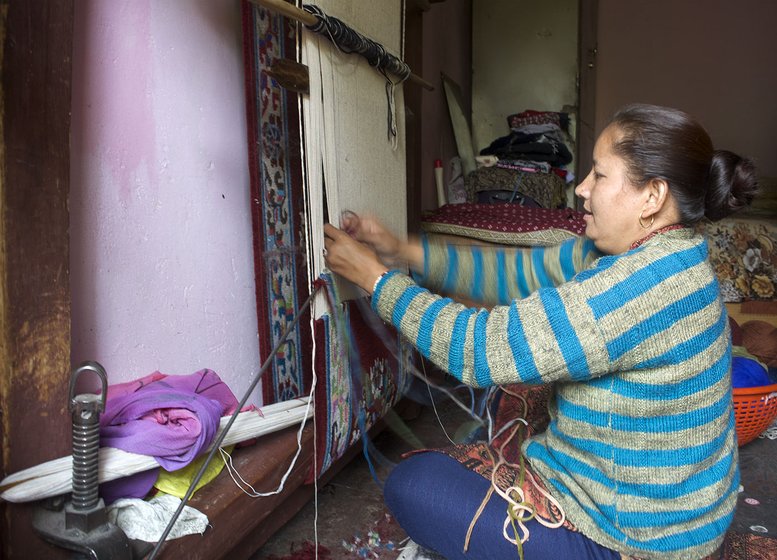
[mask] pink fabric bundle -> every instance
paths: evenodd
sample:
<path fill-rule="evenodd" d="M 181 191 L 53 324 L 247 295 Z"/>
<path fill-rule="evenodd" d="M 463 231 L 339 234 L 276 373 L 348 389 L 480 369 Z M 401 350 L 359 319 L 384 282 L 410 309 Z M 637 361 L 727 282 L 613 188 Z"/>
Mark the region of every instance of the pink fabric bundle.
<path fill-rule="evenodd" d="M 204 369 L 190 375 L 170 376 L 156 372 L 138 380 L 108 387 L 106 409 L 100 419 L 101 446 L 118 448 L 130 452 L 153 456 L 168 472 L 183 468 L 208 448 L 215 438 L 221 417 L 233 413 L 239 403 L 233 393 L 212 370 Z M 121 497 L 144 497 L 155 483 L 157 472 L 153 470 L 102 485 L 101 490 L 107 503 Z"/>

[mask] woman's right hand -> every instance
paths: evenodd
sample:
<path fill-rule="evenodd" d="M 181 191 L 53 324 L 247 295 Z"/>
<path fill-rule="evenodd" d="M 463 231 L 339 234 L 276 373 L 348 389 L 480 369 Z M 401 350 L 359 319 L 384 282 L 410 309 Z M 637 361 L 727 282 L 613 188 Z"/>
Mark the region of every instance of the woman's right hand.
<path fill-rule="evenodd" d="M 375 251 L 384 263 L 390 266 L 398 263 L 402 258 L 403 242 L 387 229 L 383 225 L 377 218 L 371 215 L 360 216 L 350 211 L 344 211 L 341 216 L 340 228 L 355 239 L 368 245 Z"/>

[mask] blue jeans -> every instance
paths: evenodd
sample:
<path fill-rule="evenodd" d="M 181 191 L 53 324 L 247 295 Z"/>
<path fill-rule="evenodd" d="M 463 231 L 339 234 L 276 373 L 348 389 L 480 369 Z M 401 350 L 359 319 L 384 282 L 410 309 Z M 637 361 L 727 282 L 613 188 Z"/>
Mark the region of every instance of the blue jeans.
<path fill-rule="evenodd" d="M 481 560 L 518 559 L 517 547 L 503 538 L 502 530 L 508 504 L 497 494 L 493 494 L 474 527 L 467 553 L 463 550 L 467 530 L 490 486 L 489 482 L 480 475 L 467 469 L 454 459 L 442 453 L 426 452 L 411 456 L 396 466 L 386 481 L 384 489 L 385 500 L 397 521 L 415 543 L 441 554 L 448 560 Z M 620 560 L 620 554 L 601 546 L 580 533 L 561 528 L 550 529 L 533 520 L 525 523 L 530 532 L 530 538 L 523 544 L 524 556 L 527 560 L 547 559 L 604 560 Z"/>

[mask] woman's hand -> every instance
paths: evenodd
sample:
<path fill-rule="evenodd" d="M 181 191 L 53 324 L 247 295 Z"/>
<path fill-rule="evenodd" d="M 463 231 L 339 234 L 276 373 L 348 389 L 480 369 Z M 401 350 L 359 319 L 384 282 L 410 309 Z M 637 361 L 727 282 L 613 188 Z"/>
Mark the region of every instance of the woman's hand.
<path fill-rule="evenodd" d="M 353 238 L 366 244 L 374 250 L 383 263 L 389 266 L 394 266 L 407 264 L 417 270 L 423 270 L 423 249 L 418 241 L 408 242 L 401 240 L 387 229 L 383 225 L 378 219 L 371 215 L 360 216 L 350 211 L 344 211 L 341 216 L 341 228 Z"/>
<path fill-rule="evenodd" d="M 333 272 L 342 276 L 371 294 L 376 281 L 381 275 L 387 271 L 387 267 L 381 262 L 375 252 L 365 244 L 360 242 L 347 233 L 329 224 L 324 224 L 325 250 L 324 256 L 327 267 Z"/>
<path fill-rule="evenodd" d="M 400 253 L 402 242 L 383 226 L 381 222 L 373 216 L 369 215 L 360 216 L 350 211 L 344 211 L 341 216 L 341 229 L 357 240 L 369 245 L 378 255 L 382 259 L 391 264 L 395 263 L 400 257 Z"/>

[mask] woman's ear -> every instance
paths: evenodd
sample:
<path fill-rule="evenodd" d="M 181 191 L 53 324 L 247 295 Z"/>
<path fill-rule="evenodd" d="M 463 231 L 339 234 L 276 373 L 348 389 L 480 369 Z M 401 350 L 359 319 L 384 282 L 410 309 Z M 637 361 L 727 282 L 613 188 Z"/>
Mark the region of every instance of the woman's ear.
<path fill-rule="evenodd" d="M 667 204 L 670 194 L 669 188 L 667 182 L 662 179 L 651 179 L 646 186 L 647 196 L 644 207 L 644 217 L 647 218 L 660 212 Z"/>

